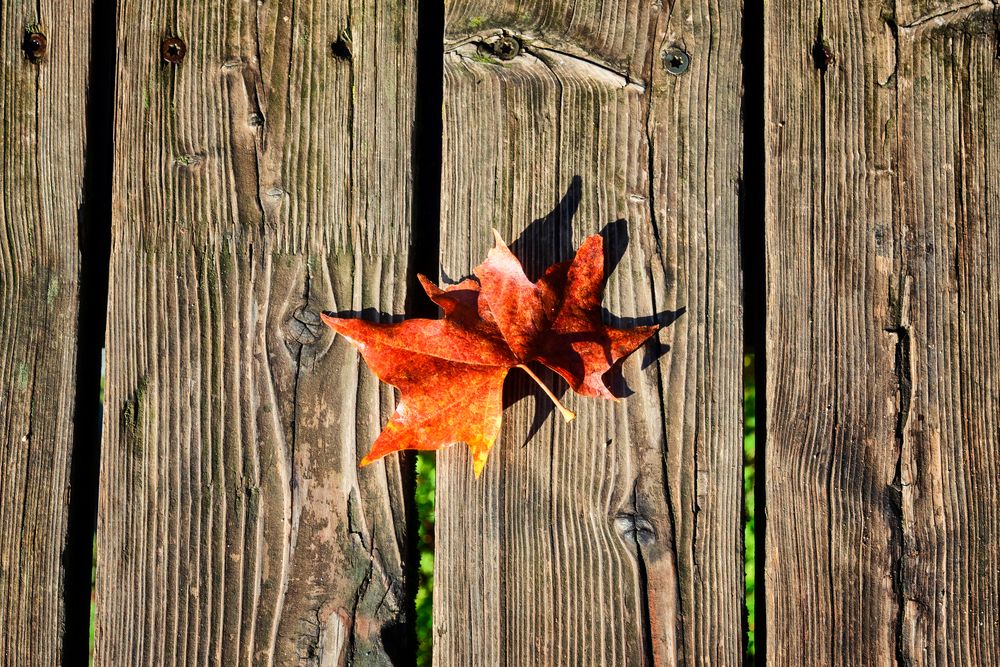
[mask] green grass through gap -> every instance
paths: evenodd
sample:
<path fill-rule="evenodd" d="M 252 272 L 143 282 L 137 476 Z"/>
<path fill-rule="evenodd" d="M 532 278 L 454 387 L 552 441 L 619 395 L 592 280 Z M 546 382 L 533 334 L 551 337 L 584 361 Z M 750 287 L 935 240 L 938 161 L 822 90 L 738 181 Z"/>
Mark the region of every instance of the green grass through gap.
<path fill-rule="evenodd" d="M 436 469 L 434 452 L 417 452 L 415 503 L 418 517 L 418 547 L 419 565 L 418 588 L 415 601 L 415 619 L 417 643 L 417 667 L 429 667 L 432 663 L 432 640 L 433 620 L 432 611 L 434 564 L 434 536 Z"/>
<path fill-rule="evenodd" d="M 755 541 L 756 537 L 754 507 L 756 441 L 755 436 L 756 427 L 755 418 L 756 413 L 755 404 L 756 393 L 755 362 L 754 355 L 750 354 L 744 356 L 743 388 L 744 392 L 744 530 L 745 550 L 744 557 L 745 579 L 745 593 L 747 620 L 747 654 L 750 659 L 755 658 Z"/>

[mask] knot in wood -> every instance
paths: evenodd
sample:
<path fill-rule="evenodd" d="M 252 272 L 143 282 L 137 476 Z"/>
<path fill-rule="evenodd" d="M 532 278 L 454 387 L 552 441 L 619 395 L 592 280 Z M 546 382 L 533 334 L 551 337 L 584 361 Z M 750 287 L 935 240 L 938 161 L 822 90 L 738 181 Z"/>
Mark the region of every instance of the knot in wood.
<path fill-rule="evenodd" d="M 823 73 L 827 71 L 829 67 L 835 63 L 836 59 L 833 51 L 830 45 L 822 37 L 818 37 L 813 46 L 812 55 L 815 69 Z"/>
<path fill-rule="evenodd" d="M 161 57 L 163 61 L 172 64 L 179 64 L 184 58 L 186 54 L 186 44 L 180 37 L 171 37 L 164 40 L 161 44 Z"/>
<path fill-rule="evenodd" d="M 27 59 L 33 63 L 39 63 L 44 57 L 47 50 L 47 39 L 44 33 L 38 32 L 31 32 L 26 33 L 22 47 Z"/>
<path fill-rule="evenodd" d="M 651 544 L 655 541 L 655 532 L 651 523 L 641 515 L 635 512 L 625 512 L 617 515 L 614 520 L 614 526 L 618 533 L 628 542 L 643 546 L 647 546 Z"/>
<path fill-rule="evenodd" d="M 330 52 L 332 56 L 338 59 L 348 61 L 353 60 L 353 46 L 350 31 L 346 29 L 340 32 L 340 36 L 330 44 Z"/>
<path fill-rule="evenodd" d="M 303 345 L 310 345 L 316 343 L 320 338 L 323 332 L 320 316 L 318 312 L 306 306 L 299 306 L 285 322 L 285 329 L 287 338 Z"/>

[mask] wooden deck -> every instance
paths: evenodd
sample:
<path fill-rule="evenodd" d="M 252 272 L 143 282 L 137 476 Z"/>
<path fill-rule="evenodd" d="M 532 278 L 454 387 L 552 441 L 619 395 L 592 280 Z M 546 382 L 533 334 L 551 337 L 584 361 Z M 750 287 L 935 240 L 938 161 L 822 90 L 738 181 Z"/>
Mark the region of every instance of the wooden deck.
<path fill-rule="evenodd" d="M 234 0 L 0 0 L 0 108 L 4 121 L 0 200 L 0 665 L 79 664 L 87 658 L 91 594 L 96 604 L 95 665 L 400 665 L 413 663 L 417 565 L 413 457 L 397 455 L 357 467 L 394 407 L 393 388 L 378 382 L 351 346 L 319 322 L 323 310 L 384 321 L 435 313 L 419 292 L 416 271 L 448 284 L 467 276 L 501 232 L 533 278 L 596 232 L 608 247 L 607 319 L 620 325 L 662 324 L 662 332 L 624 365 L 628 397 L 617 403 L 563 396 L 579 419 L 564 424 L 525 375 L 508 380 L 503 432 L 479 481 L 463 446 L 438 454 L 433 643 L 437 665 L 740 665 L 747 661 L 743 545 L 743 357 L 756 351 L 758 392 L 756 659 L 764 665 L 1000 664 L 1000 147 L 1000 11 L 995 4 L 792 2 L 569 2 Z"/>

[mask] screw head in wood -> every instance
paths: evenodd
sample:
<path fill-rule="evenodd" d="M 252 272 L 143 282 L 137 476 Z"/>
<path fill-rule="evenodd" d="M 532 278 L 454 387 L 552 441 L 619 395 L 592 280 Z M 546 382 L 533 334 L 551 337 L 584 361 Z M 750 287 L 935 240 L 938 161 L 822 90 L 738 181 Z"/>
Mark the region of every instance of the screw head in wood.
<path fill-rule="evenodd" d="M 38 32 L 30 32 L 25 34 L 25 38 L 22 47 L 28 60 L 34 63 L 39 62 L 45 56 L 47 49 L 47 39 L 44 33 Z"/>
<path fill-rule="evenodd" d="M 662 55 L 663 65 L 667 72 L 674 75 L 679 75 L 683 74 L 688 70 L 690 63 L 690 57 L 684 50 L 678 47 L 672 47 L 663 51 Z"/>
<path fill-rule="evenodd" d="M 171 37 L 163 40 L 161 44 L 161 57 L 163 61 L 172 64 L 179 64 L 185 57 L 187 48 L 185 43 L 180 37 Z"/>
<path fill-rule="evenodd" d="M 510 60 L 516 57 L 521 52 L 521 43 L 515 38 L 508 35 L 504 35 L 497 40 L 492 46 L 493 53 L 501 60 Z"/>

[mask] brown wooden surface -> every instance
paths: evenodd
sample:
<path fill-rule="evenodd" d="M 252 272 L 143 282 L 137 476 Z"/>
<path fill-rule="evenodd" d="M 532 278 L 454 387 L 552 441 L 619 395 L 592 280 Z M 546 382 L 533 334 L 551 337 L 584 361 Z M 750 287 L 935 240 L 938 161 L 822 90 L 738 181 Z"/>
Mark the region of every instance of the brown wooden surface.
<path fill-rule="evenodd" d="M 583 237 L 606 227 L 610 255 L 622 257 L 610 279 L 604 306 L 627 324 L 675 321 L 625 365 L 625 377 L 634 394 L 617 404 L 564 395 L 579 418 L 566 425 L 524 376 L 508 380 L 510 399 L 528 394 L 505 412 L 503 431 L 480 480 L 474 480 L 467 448 L 457 445 L 439 455 L 434 604 L 435 663 L 442 665 L 548 664 L 740 664 L 742 648 L 741 419 L 742 318 L 738 248 L 738 195 L 741 155 L 739 7 L 679 2 L 669 7 L 658 3 L 534 3 L 528 6 L 474 1 L 447 5 L 441 235 L 443 279 L 457 281 L 483 259 L 497 227 L 536 278 L 549 263 L 569 258 Z M 691 69 L 680 77 L 666 73 L 660 60 L 662 49 L 681 44 L 691 56 Z M 490 49 L 504 30 L 523 41 L 524 52 L 510 60 L 499 60 Z M 563 386 L 550 372 L 543 375 L 552 386 Z"/>
<path fill-rule="evenodd" d="M 1000 623 L 996 611 L 1000 566 L 996 513 L 998 480 L 998 280 L 992 267 L 1000 254 L 1000 239 L 992 219 L 1000 208 L 1000 102 L 994 5 L 899 4 L 894 12 L 878 5 L 780 2 L 765 4 L 767 196 L 767 343 L 766 548 L 767 660 L 775 664 L 992 664 L 998 661 Z"/>
<path fill-rule="evenodd" d="M 0 66 L 0 110 L 4 126 L 0 178 L 0 329 L 3 333 L 0 348 L 0 665 L 53 665 L 61 662 L 64 621 L 64 551 L 68 526 L 69 478 L 73 431 L 76 369 L 79 262 L 78 218 L 83 196 L 87 71 L 90 27 L 90 2 L 23 2 L 8 0 L 0 4 L 2 40 Z M 21 47 L 27 30 L 43 30 L 48 38 L 47 52 L 38 64 L 27 61 Z"/>
<path fill-rule="evenodd" d="M 362 470 L 356 467 L 393 407 L 392 391 L 372 377 L 353 348 L 319 323 L 318 312 L 370 309 L 402 314 L 410 227 L 410 152 L 414 94 L 415 4 L 396 2 L 126 2 L 119 3 L 113 243 L 110 283 L 106 414 L 99 515 L 96 654 L 97 664 L 385 664 L 406 654 L 409 617 L 406 472 L 397 456 Z M 187 56 L 176 66 L 160 62 L 161 39 L 175 34 L 187 43 Z"/>

